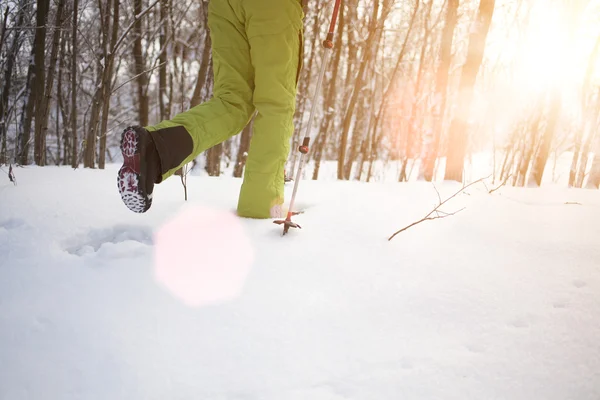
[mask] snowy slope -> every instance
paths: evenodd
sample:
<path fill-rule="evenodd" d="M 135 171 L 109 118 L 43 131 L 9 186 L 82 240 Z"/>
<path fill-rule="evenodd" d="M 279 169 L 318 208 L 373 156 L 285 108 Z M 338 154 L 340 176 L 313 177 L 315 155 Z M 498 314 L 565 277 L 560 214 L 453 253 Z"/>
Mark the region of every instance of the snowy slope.
<path fill-rule="evenodd" d="M 448 212 L 468 207 L 456 216 L 415 226 L 388 243 L 387 236 L 426 214 L 438 200 L 430 184 L 371 184 L 303 181 L 298 200 L 307 213 L 295 218 L 304 228 L 282 238 L 280 228 L 268 221 L 244 220 L 234 216 L 240 179 L 193 177 L 189 179 L 190 201 L 184 205 L 181 184 L 174 178 L 157 187 L 153 208 L 145 215 L 132 214 L 121 203 L 115 187 L 116 165 L 105 171 L 46 167 L 17 169 L 18 187 L 2 181 L 0 196 L 0 400 L 37 399 L 257 399 L 280 400 L 495 399 L 600 400 L 600 192 L 554 188 L 528 189 L 504 188 L 490 196 L 478 185 L 446 206 Z M 456 191 L 457 185 L 439 184 L 442 197 Z"/>

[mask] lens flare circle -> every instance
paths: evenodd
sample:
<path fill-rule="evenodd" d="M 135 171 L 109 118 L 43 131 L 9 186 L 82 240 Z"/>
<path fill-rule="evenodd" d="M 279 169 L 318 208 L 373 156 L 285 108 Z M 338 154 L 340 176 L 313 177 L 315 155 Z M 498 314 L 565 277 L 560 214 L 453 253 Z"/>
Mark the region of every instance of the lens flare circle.
<path fill-rule="evenodd" d="M 155 280 L 164 288 L 175 297 L 188 306 L 196 307 L 219 303 L 234 299 L 240 295 L 254 259 L 254 252 L 249 238 L 243 228 L 241 219 L 231 212 L 198 206 L 182 209 L 174 218 L 165 223 L 154 235 L 155 252 L 154 256 Z"/>

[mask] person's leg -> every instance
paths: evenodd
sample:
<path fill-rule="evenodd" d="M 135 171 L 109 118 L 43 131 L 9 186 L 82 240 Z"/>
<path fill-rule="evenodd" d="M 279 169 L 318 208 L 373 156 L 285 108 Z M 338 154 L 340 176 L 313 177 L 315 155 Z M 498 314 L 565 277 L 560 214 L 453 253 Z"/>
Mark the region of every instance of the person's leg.
<path fill-rule="evenodd" d="M 301 59 L 302 25 L 303 12 L 299 0 L 243 0 L 242 4 L 246 23 L 246 32 L 250 45 L 250 57 L 254 68 L 255 84 L 253 102 L 258 112 L 254 122 L 251 142 L 238 204 L 238 214 L 247 217 L 260 218 L 279 217 L 273 212 L 279 209 L 284 200 L 284 165 L 289 154 L 290 140 L 293 130 L 293 116 L 295 111 L 297 82 Z"/>
<path fill-rule="evenodd" d="M 167 178 L 183 165 L 191 161 L 205 150 L 226 140 L 241 131 L 249 121 L 254 109 L 252 101 L 254 71 L 250 59 L 250 49 L 244 27 L 244 22 L 227 0 L 210 0 L 208 20 L 211 35 L 214 76 L 214 91 L 212 99 L 177 115 L 171 119 L 146 128 L 150 133 L 155 144 L 161 161 L 161 177 L 159 181 Z"/>

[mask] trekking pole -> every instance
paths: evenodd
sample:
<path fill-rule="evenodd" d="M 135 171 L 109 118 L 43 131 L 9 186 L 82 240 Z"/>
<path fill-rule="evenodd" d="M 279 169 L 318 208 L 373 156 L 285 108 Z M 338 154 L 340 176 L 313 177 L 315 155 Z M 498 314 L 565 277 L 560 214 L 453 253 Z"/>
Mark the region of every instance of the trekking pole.
<path fill-rule="evenodd" d="M 309 151 L 310 139 L 310 133 L 317 104 L 317 100 L 320 90 L 325 72 L 328 65 L 333 45 L 334 31 L 339 11 L 341 0 L 335 0 L 333 12 L 329 26 L 329 30 L 325 39 L 322 44 L 325 51 L 314 94 L 310 113 L 305 135 L 303 141 L 298 150 L 301 154 L 300 161 L 296 175 L 293 191 L 287 216 L 285 220 L 277 220 L 273 223 L 280 225 L 284 224 L 283 235 L 287 234 L 290 228 L 301 228 L 301 226 L 291 221 L 292 216 L 299 214 L 292 211 L 293 209 L 303 168 Z"/>

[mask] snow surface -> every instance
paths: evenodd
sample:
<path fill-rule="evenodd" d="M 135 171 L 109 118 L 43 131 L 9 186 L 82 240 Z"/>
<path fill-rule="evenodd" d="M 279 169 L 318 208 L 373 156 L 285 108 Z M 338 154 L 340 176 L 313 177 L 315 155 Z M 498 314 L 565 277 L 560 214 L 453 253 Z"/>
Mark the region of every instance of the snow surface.
<path fill-rule="evenodd" d="M 294 219 L 304 227 L 282 238 L 280 228 L 267 220 L 246 220 L 234 216 L 240 179 L 190 176 L 188 204 L 175 177 L 156 187 L 152 210 L 142 215 L 131 213 L 121 202 L 116 187 L 116 165 L 106 171 L 47 167 L 15 169 L 18 187 L 5 180 L 0 187 L 0 399 L 191 399 L 346 400 L 429 399 L 600 400 L 600 192 L 546 187 L 539 189 L 502 188 L 490 196 L 481 185 L 469 189 L 443 209 L 448 212 L 468 207 L 456 216 L 417 225 L 388 242 L 386 238 L 398 229 L 424 216 L 438 201 L 430 183 L 399 184 L 303 181 L 297 202 L 307 213 Z M 443 197 L 453 193 L 459 186 L 447 182 L 438 186 Z"/>

